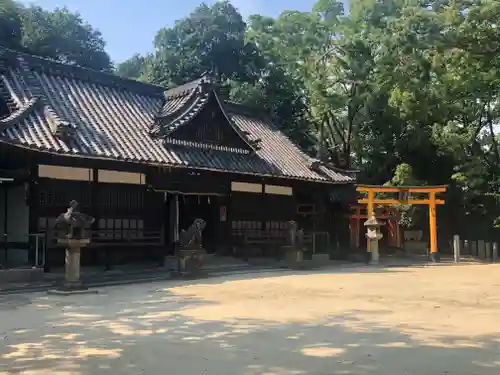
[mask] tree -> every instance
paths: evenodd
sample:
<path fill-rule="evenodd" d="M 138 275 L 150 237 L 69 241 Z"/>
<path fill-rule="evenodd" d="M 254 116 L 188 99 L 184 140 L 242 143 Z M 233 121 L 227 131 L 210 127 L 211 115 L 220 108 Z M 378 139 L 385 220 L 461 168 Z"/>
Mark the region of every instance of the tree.
<path fill-rule="evenodd" d="M 23 28 L 22 46 L 34 54 L 55 59 L 65 63 L 69 63 L 97 70 L 110 71 L 112 66 L 109 56 L 105 51 L 105 43 L 100 32 L 84 21 L 79 14 L 70 12 L 67 8 L 57 9 L 52 12 L 47 11 L 38 6 L 32 6 L 24 9 L 21 13 Z"/>
<path fill-rule="evenodd" d="M 417 223 L 425 222 L 427 217 L 421 207 L 417 206 L 398 204 L 399 205 L 394 205 L 400 216 L 399 223 L 403 228 L 409 229 Z M 417 180 L 414 175 L 413 168 L 404 162 L 396 167 L 393 177 L 389 181 L 384 184 L 384 186 L 392 186 L 396 187 L 407 186 L 419 186 L 424 185 L 422 181 Z"/>
<path fill-rule="evenodd" d="M 11 48 L 15 48 L 20 45 L 22 36 L 22 26 L 20 14 L 20 8 L 18 4 L 12 0 L 0 0 L 0 45 L 2 45 Z"/>
<path fill-rule="evenodd" d="M 110 57 L 105 51 L 105 43 L 100 32 L 84 21 L 78 13 L 73 13 L 65 8 L 49 11 L 37 6 L 24 7 L 12 0 L 0 0 L 0 44 L 10 48 L 72 64 L 103 71 L 110 71 L 112 67 Z"/>
<path fill-rule="evenodd" d="M 139 54 L 136 54 L 127 60 L 117 65 L 115 73 L 120 76 L 127 78 L 131 78 L 140 80 L 145 78 L 144 76 L 146 72 L 147 66 L 151 57 L 151 56 L 144 57 Z"/>
<path fill-rule="evenodd" d="M 263 79 L 267 82 L 286 82 L 287 91 L 283 91 L 283 85 L 272 95 L 268 95 L 272 103 L 274 98 L 280 98 L 280 93 L 286 92 L 287 100 L 274 103 L 275 111 L 288 124 L 284 128 L 285 132 L 301 145 L 311 146 L 312 140 L 316 145 L 324 143 L 324 124 L 325 118 L 323 114 L 326 98 L 331 95 L 325 88 L 325 80 L 326 74 L 322 58 L 331 46 L 331 40 L 334 32 L 332 28 L 337 24 L 342 13 L 342 7 L 340 3 L 328 1 L 320 4 L 317 11 L 307 12 L 288 11 L 283 13 L 276 20 L 266 17 L 255 15 L 250 17 L 247 35 L 249 39 L 259 46 L 266 61 L 267 68 Z M 321 153 L 323 147 L 316 147 L 320 158 L 325 159 Z M 320 139 L 314 141 L 313 136 Z M 337 165 L 340 158 L 335 159 Z"/>
<path fill-rule="evenodd" d="M 245 24 L 240 14 L 227 0 L 210 6 L 203 4 L 198 7 L 187 17 L 177 22 L 174 27 L 161 29 L 157 34 L 154 41 L 155 51 L 148 73 L 153 82 L 167 84 L 181 84 L 199 78 L 204 72 L 209 72 L 221 82 L 229 80 L 250 81 L 255 80 L 262 66 L 258 50 L 252 43 L 248 43 L 245 39 Z"/>

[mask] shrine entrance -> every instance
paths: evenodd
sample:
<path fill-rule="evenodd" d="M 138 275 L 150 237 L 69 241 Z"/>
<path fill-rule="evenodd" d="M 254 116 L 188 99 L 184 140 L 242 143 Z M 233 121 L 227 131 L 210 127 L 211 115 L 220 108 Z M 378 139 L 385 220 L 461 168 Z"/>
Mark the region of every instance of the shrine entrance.
<path fill-rule="evenodd" d="M 163 215 L 163 223 L 164 243 L 168 245 L 168 254 L 173 255 L 175 251 L 174 242 L 178 240 L 179 233 L 183 230 L 187 230 L 194 222 L 198 218 L 202 219 L 206 222 L 206 226 L 203 232 L 203 248 L 210 254 L 216 253 L 218 241 L 220 235 L 220 205 L 223 204 L 224 197 L 216 194 L 185 194 L 174 192 L 176 193 L 165 193 Z"/>
<path fill-rule="evenodd" d="M 367 197 L 358 200 L 358 204 L 366 205 L 367 209 L 367 216 L 377 215 L 376 208 L 379 205 L 385 206 L 390 205 L 427 205 L 429 208 L 429 242 L 430 256 L 433 261 L 439 261 L 439 254 L 437 244 L 436 205 L 443 205 L 446 201 L 436 198 L 437 194 L 446 192 L 447 186 L 404 186 L 396 187 L 368 185 L 357 185 L 356 190 L 361 193 L 365 193 Z M 390 194 L 398 194 L 397 199 L 393 199 L 379 198 L 374 195 L 379 193 Z M 369 244 L 367 244 L 367 251 L 370 252 Z"/>
<path fill-rule="evenodd" d="M 216 252 L 217 244 L 217 225 L 219 221 L 219 202 L 220 198 L 216 195 L 179 195 L 179 231 L 186 230 L 193 224 L 196 219 L 202 219 L 205 221 L 206 225 L 203 231 L 203 246 L 207 253 L 212 254 Z"/>

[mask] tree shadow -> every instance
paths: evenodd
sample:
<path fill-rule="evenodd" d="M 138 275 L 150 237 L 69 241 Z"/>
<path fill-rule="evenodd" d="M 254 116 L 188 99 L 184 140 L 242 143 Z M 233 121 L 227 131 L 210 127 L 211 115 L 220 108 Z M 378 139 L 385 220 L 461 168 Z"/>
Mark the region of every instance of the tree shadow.
<path fill-rule="evenodd" d="M 500 337 L 496 335 L 467 336 L 450 334 L 445 330 L 427 329 L 424 324 L 385 324 L 383 318 L 392 312 L 391 306 L 368 310 L 348 310 L 319 318 L 305 320 L 295 317 L 284 318 L 279 316 L 263 319 L 247 318 L 243 313 L 232 318 L 216 317 L 217 308 L 232 309 L 230 304 L 221 307 L 218 302 L 186 293 L 177 293 L 154 284 L 105 289 L 101 294 L 66 298 L 54 296 L 35 295 L 30 298 L 11 296 L 0 310 L 0 332 L 4 344 L 0 349 L 0 374 L 95 374 L 99 373 L 122 374 L 206 374 L 229 375 L 276 374 L 282 375 L 311 374 L 319 375 L 346 374 L 423 374 L 498 374 L 500 369 Z M 309 309 L 298 301 L 296 309 Z M 203 287 L 211 288 L 214 284 L 204 282 Z M 182 288 L 187 285 L 179 281 L 177 287 Z M 205 314 L 213 308 L 215 314 Z"/>

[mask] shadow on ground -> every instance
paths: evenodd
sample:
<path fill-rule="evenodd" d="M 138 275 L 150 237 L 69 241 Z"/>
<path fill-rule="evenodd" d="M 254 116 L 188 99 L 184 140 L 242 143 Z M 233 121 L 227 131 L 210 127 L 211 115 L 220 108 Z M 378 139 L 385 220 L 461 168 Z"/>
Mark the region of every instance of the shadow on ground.
<path fill-rule="evenodd" d="M 428 334 L 422 325 L 402 324 L 396 327 L 383 324 L 383 318 L 376 321 L 367 320 L 363 311 L 351 310 L 310 321 L 289 321 L 285 323 L 279 319 L 254 319 L 242 317 L 221 320 L 197 318 L 192 312 L 198 309 L 214 306 L 216 302 L 191 295 L 174 293 L 164 287 L 165 283 L 115 288 L 104 289 L 101 294 L 67 298 L 41 295 L 4 297 L 0 305 L 0 339 L 3 344 L 0 348 L 0 374 L 154 374 L 183 374 L 246 375 L 267 374 L 288 375 L 311 374 L 317 375 L 350 374 L 410 375 L 421 374 L 498 374 L 500 367 L 500 339 L 498 335 L 473 337 L 456 336 L 443 330 L 440 334 Z M 391 312 L 391 306 L 370 311 L 370 316 L 377 315 L 382 317 Z M 298 300 L 296 309 L 308 309 L 307 305 Z M 202 280 L 203 285 L 215 284 L 217 280 Z M 167 285 L 182 286 L 181 282 Z"/>

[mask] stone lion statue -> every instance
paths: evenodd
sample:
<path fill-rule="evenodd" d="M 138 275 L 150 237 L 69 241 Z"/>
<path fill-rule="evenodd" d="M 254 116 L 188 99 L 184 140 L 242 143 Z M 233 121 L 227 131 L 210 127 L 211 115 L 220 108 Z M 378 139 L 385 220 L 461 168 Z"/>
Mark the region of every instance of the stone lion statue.
<path fill-rule="evenodd" d="M 202 233 L 206 225 L 206 223 L 203 219 L 199 218 L 194 220 L 193 224 L 186 230 L 182 230 L 180 234 L 180 245 L 185 248 L 187 247 L 192 248 L 202 248 Z"/>

